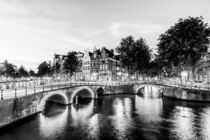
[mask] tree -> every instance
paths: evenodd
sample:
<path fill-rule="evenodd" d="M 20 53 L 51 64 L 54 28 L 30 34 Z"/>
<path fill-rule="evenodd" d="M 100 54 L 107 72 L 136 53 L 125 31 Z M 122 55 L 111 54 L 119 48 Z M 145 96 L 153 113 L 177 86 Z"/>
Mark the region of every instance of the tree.
<path fill-rule="evenodd" d="M 29 75 L 28 71 L 21 65 L 21 66 L 18 71 L 20 77 L 28 77 Z"/>
<path fill-rule="evenodd" d="M 122 63 L 123 66 L 128 68 L 129 72 L 130 72 L 131 67 L 133 64 L 133 60 L 134 62 L 132 55 L 133 57 L 133 49 L 135 41 L 134 40 L 133 36 L 129 36 L 127 37 L 122 39 L 119 45 L 119 46 L 116 47 L 116 51 L 120 54 Z"/>
<path fill-rule="evenodd" d="M 31 71 L 30 69 L 29 74 L 31 77 L 36 77 L 38 75 L 32 70 Z"/>
<path fill-rule="evenodd" d="M 204 23 L 203 18 L 204 17 L 190 17 L 186 19 L 179 19 L 178 23 L 177 23 L 165 32 L 165 33 L 160 35 L 159 39 L 158 48 L 158 52 L 159 54 L 158 58 L 160 61 L 160 65 L 163 67 L 168 67 L 169 71 L 172 67 L 176 67 L 176 73 L 177 73 L 181 72 L 183 68 L 191 68 L 194 72 L 196 63 L 198 62 L 202 54 L 203 53 L 207 52 L 207 45 L 209 44 L 210 30 L 207 23 Z"/>
<path fill-rule="evenodd" d="M 15 77 L 16 73 L 16 71 L 14 67 L 17 67 L 12 64 L 7 62 L 9 61 L 5 60 L 4 65 L 5 69 L 4 74 L 8 77 Z"/>
<path fill-rule="evenodd" d="M 41 63 L 38 67 L 38 76 L 42 76 L 40 77 L 44 76 L 52 74 L 51 73 L 51 69 L 52 71 L 50 64 L 45 61 Z"/>
<path fill-rule="evenodd" d="M 134 64 L 133 62 L 134 70 L 135 71 L 141 73 L 142 73 L 146 74 L 148 71 L 149 65 L 151 58 L 151 51 L 143 38 L 139 38 L 139 39 L 135 41 L 134 45 L 133 52 L 134 55 L 131 55 L 135 58 L 133 58 Z"/>
<path fill-rule="evenodd" d="M 70 74 L 71 77 L 75 71 L 76 72 L 79 62 L 77 56 L 76 57 L 77 53 L 75 52 L 68 52 L 68 53 L 63 65 L 65 72 Z"/>
<path fill-rule="evenodd" d="M 132 35 L 127 37 L 122 39 L 119 46 L 116 49 L 116 51 L 120 54 L 123 66 L 126 67 L 128 67 L 129 71 L 130 74 L 132 72 L 145 73 L 149 65 L 149 64 L 151 57 L 150 50 L 148 46 L 143 38 L 139 38 L 139 39 L 135 41 Z"/>

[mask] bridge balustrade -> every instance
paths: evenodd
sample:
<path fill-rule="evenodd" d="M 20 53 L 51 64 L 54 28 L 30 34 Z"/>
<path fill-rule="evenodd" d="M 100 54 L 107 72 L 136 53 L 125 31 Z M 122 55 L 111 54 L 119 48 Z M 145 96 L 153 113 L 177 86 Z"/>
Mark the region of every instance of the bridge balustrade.
<path fill-rule="evenodd" d="M 37 93 L 47 91 L 56 90 L 64 88 L 66 88 L 74 86 L 96 85 L 111 86 L 109 85 L 117 86 L 124 85 L 147 84 L 153 84 L 177 87 L 185 88 L 190 89 L 206 90 L 210 91 L 210 85 L 200 85 L 193 83 L 189 84 L 185 83 L 178 83 L 177 81 L 161 80 L 152 80 L 146 79 L 148 80 L 130 81 L 125 82 L 123 81 L 113 81 L 109 82 L 95 81 L 71 81 L 63 80 L 65 81 L 58 80 L 54 80 L 40 81 L 42 80 L 35 81 L 31 81 L 27 83 L 24 80 L 24 86 L 17 86 L 17 85 L 9 89 L 1 89 L 0 92 L 0 99 L 2 100 L 11 98 L 15 98 Z"/>

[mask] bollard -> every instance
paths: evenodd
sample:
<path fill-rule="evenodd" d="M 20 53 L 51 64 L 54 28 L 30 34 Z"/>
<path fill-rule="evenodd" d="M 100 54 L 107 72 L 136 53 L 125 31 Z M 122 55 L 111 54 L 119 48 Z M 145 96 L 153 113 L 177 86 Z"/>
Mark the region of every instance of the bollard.
<path fill-rule="evenodd" d="M 52 86 L 52 81 L 51 84 L 51 91 L 53 89 Z"/>
<path fill-rule="evenodd" d="M 43 93 L 44 91 L 44 83 L 43 85 Z"/>
<path fill-rule="evenodd" d="M 3 100 L 3 90 L 1 90 L 1 100 Z"/>

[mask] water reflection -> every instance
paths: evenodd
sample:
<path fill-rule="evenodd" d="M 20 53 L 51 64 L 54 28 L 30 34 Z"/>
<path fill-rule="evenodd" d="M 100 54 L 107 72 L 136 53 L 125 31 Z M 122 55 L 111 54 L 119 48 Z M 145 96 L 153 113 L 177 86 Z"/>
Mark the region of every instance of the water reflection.
<path fill-rule="evenodd" d="M 114 132 L 117 137 L 117 139 L 122 140 L 129 139 L 130 132 L 133 125 L 133 121 L 131 115 L 131 110 L 132 112 L 131 106 L 132 108 L 132 102 L 130 98 L 126 98 L 122 99 L 116 98 L 118 99 L 115 99 L 112 106 L 113 106 L 114 114 L 111 118 L 112 119 L 112 123 L 114 127 Z"/>
<path fill-rule="evenodd" d="M 145 87 L 143 90 L 143 96 L 135 95 L 114 95 L 102 97 L 102 100 L 90 100 L 83 103 L 83 102 L 78 105 L 71 105 L 67 107 L 57 105 L 53 105 L 42 114 L 37 115 L 35 119 L 5 134 L 0 136 L 0 140 L 67 140 L 72 139 L 99 140 L 123 140 L 130 139 L 128 140 L 148 139 L 152 140 L 165 139 L 174 139 L 178 140 L 199 139 L 210 140 L 210 104 L 179 101 L 172 100 L 160 97 L 159 89 L 154 87 Z"/>
<path fill-rule="evenodd" d="M 144 118 L 145 119 L 144 123 L 148 122 L 148 123 L 152 121 L 161 121 L 162 119 L 161 115 L 162 113 L 163 107 L 162 100 L 160 96 L 159 89 L 155 87 L 148 86 L 144 88 L 144 93 L 143 91 L 144 96 L 143 97 L 139 96 L 136 96 L 135 99 L 135 105 L 136 111 L 138 114 L 140 118 Z"/>
<path fill-rule="evenodd" d="M 202 130 L 201 128 L 202 131 L 201 132 L 204 139 L 209 140 L 210 138 L 210 107 L 206 107 L 208 108 L 205 108 L 201 115 L 203 115 L 201 117 L 203 118 L 201 122 Z"/>
<path fill-rule="evenodd" d="M 173 132 L 177 139 L 187 140 L 195 138 L 195 136 L 193 130 L 193 122 L 194 124 L 193 120 L 194 115 L 191 108 L 176 106 L 174 110 L 174 111 L 173 115 L 174 114 L 172 119 L 174 124 L 174 128 L 172 129 L 172 133 Z"/>
<path fill-rule="evenodd" d="M 167 119 L 171 124 L 171 128 L 169 129 L 170 133 L 170 137 L 174 137 L 176 139 L 180 140 L 197 139 L 201 139 L 208 140 L 210 135 L 210 130 L 209 132 L 210 124 L 210 104 L 206 103 L 188 102 L 180 101 L 176 101 L 168 99 L 164 99 L 163 102 L 164 106 L 164 110 L 167 111 L 168 116 Z"/>
<path fill-rule="evenodd" d="M 94 100 L 88 100 L 90 101 L 82 105 L 81 104 L 77 105 L 72 105 L 71 108 L 72 125 L 75 127 L 80 127 L 80 130 L 81 128 L 83 132 L 80 133 L 85 133 L 86 137 L 89 139 L 98 139 L 99 135 L 99 118 L 98 114 L 94 114 Z"/>
<path fill-rule="evenodd" d="M 42 114 L 42 112 L 39 116 L 39 124 L 40 136 L 44 138 L 52 139 L 52 140 L 57 138 L 58 136 L 63 134 L 63 132 L 65 129 L 67 125 L 68 115 L 68 107 L 61 108 L 62 112 L 58 111 L 60 112 L 58 114 L 54 112 L 56 114 L 51 115 L 47 114 Z M 60 110 L 61 109 L 55 108 L 58 110 Z M 53 107 L 51 110 L 52 111 Z"/>
<path fill-rule="evenodd" d="M 93 116 L 94 110 L 94 100 L 90 100 L 87 104 L 81 105 L 82 104 L 75 105 L 75 104 L 71 106 L 71 111 L 72 123 L 73 121 L 75 126 L 76 126 L 80 123 L 86 123 L 86 119 L 90 118 L 91 116 L 92 114 Z"/>

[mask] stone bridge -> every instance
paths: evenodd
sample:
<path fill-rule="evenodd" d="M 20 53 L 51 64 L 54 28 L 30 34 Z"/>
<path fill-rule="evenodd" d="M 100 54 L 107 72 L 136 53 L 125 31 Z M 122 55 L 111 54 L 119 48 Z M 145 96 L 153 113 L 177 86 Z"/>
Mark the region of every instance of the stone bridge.
<path fill-rule="evenodd" d="M 31 90 L 25 92 L 28 94 L 17 94 L 15 91 L 15 96 L 11 96 L 11 98 L 5 99 L 0 100 L 0 128 L 2 128 L 20 120 L 38 113 L 44 111 L 47 100 L 48 101 L 54 102 L 65 105 L 74 104 L 75 99 L 76 97 L 85 98 L 90 98 L 95 99 L 100 98 L 100 96 L 115 94 L 123 93 L 138 94 L 138 92 L 146 86 L 150 85 L 159 87 L 160 92 L 162 92 L 164 96 L 184 100 L 189 100 L 210 101 L 210 96 L 209 91 L 204 91 L 182 87 L 162 83 L 154 82 L 119 82 L 111 83 L 113 82 L 107 83 L 97 82 L 89 83 L 85 83 L 79 84 L 73 84 L 65 83 L 62 85 L 54 84 L 54 88 L 50 85 L 43 86 L 43 89 L 37 89 L 36 92 L 32 89 L 34 92 L 30 93 Z"/>
<path fill-rule="evenodd" d="M 0 128 L 9 124 L 13 123 L 22 119 L 40 112 L 44 111 L 45 107 L 47 101 L 49 101 L 65 105 L 73 104 L 76 96 L 80 97 L 81 98 L 90 98 L 95 99 L 100 98 L 100 96 L 113 94 L 126 93 L 133 93 L 133 85 L 127 84 L 123 84 L 119 85 L 113 84 L 106 85 L 102 84 L 98 83 L 100 84 L 85 85 L 85 84 L 59 88 L 47 91 L 39 92 L 35 94 L 30 94 L 26 96 L 19 97 L 10 99 L 0 100 Z"/>
<path fill-rule="evenodd" d="M 165 85 L 152 82 L 143 82 L 145 83 L 138 84 L 134 84 L 133 87 L 134 93 L 137 94 L 142 93 L 142 89 L 143 91 L 144 87 L 149 86 L 153 86 L 158 88 L 160 92 L 162 92 L 166 89 L 164 88 L 168 86 Z"/>

